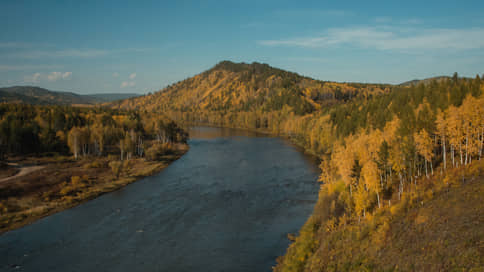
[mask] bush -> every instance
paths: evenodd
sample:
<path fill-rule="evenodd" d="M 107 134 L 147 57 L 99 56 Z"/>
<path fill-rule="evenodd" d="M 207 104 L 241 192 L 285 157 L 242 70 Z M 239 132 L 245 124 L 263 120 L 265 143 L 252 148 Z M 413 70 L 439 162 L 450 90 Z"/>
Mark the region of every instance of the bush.
<path fill-rule="evenodd" d="M 102 162 L 98 161 L 99 160 L 95 160 L 89 163 L 85 163 L 87 164 L 83 165 L 83 168 L 87 169 L 96 168 L 101 168 L 103 166 Z"/>
<path fill-rule="evenodd" d="M 74 188 L 71 186 L 66 182 L 63 183 L 64 187 L 60 190 L 60 195 L 62 196 L 66 196 L 72 194 L 74 192 Z"/>
<path fill-rule="evenodd" d="M 122 169 L 122 165 L 123 165 L 121 161 L 112 161 L 108 163 L 110 164 L 109 165 L 112 170 L 112 171 L 116 178 L 118 178 Z"/>
<path fill-rule="evenodd" d="M 174 147 L 169 143 L 164 143 L 162 144 L 158 143 L 154 143 L 151 147 L 146 150 L 146 158 L 153 161 L 158 160 L 164 155 L 169 155 L 174 153 Z"/>

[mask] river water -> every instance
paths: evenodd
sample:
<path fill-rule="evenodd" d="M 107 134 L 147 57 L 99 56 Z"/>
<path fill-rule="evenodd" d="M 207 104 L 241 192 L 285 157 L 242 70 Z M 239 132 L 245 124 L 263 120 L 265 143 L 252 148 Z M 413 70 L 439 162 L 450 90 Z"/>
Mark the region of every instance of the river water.
<path fill-rule="evenodd" d="M 196 127 L 190 129 L 190 149 L 184 156 L 156 175 L 142 179 L 119 190 L 102 196 L 71 209 L 49 216 L 23 228 L 5 233 L 0 236 L 0 271 L 232 271 L 270 271 L 277 256 L 283 255 L 289 243 L 286 233 L 296 233 L 310 215 L 317 198 L 318 186 L 316 181 L 318 173 L 316 163 L 283 139 L 270 137 L 245 131 L 218 128 Z"/>

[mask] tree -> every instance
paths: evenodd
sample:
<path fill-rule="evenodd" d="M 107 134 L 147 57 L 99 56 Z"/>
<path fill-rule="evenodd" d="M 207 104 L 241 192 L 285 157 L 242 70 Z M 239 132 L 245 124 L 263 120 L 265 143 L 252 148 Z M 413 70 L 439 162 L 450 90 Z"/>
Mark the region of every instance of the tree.
<path fill-rule="evenodd" d="M 77 161 L 81 148 L 81 132 L 79 128 L 78 127 L 74 127 L 69 131 L 68 136 L 68 145 L 70 149 L 70 150 L 74 155 L 74 156 Z"/>
<path fill-rule="evenodd" d="M 423 129 L 418 133 L 414 133 L 414 138 L 418 154 L 420 155 L 424 158 L 425 162 L 424 161 L 426 175 L 428 178 L 427 162 L 430 162 L 431 170 L 433 175 L 432 159 L 433 155 L 433 143 L 432 139 L 428 133 L 425 129 Z"/>
<path fill-rule="evenodd" d="M 364 164 L 361 170 L 361 175 L 366 187 L 368 191 L 376 193 L 378 206 L 379 208 L 381 207 L 380 202 L 380 194 L 381 188 L 379 180 L 378 166 L 377 165 L 374 161 L 370 160 Z"/>
<path fill-rule="evenodd" d="M 447 129 L 447 124 L 446 120 L 445 113 L 439 109 L 437 114 L 436 123 L 437 132 L 438 132 L 442 149 L 443 167 L 443 169 L 445 172 L 447 163 L 446 158 L 446 136 L 448 132 Z"/>

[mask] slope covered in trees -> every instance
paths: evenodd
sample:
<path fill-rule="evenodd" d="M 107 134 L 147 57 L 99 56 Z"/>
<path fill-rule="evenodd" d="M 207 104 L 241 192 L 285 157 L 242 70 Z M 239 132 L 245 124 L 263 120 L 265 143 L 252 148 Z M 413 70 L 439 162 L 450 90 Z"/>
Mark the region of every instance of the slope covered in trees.
<path fill-rule="evenodd" d="M 274 68 L 266 64 L 254 63 L 250 64 L 222 61 L 211 69 L 195 76 L 174 84 L 152 95 L 122 101 L 114 104 L 115 107 L 126 108 L 138 108 L 161 111 L 184 112 L 187 118 L 191 118 L 198 122 L 203 121 L 210 121 L 197 118 L 202 111 L 207 118 L 218 113 L 251 112 L 270 112 L 279 111 L 286 107 L 290 107 L 295 114 L 301 115 L 317 111 L 323 106 L 331 105 L 357 97 L 366 97 L 388 91 L 388 85 L 366 84 L 351 84 L 319 81 L 290 72 Z"/>
<path fill-rule="evenodd" d="M 410 210 L 427 202 L 438 203 L 439 192 L 453 190 L 452 184 L 461 184 L 470 179 L 482 180 L 482 162 L 484 138 L 484 85 L 479 75 L 475 79 L 452 77 L 403 86 L 336 83 L 316 81 L 261 64 L 238 64 L 222 62 L 210 70 L 194 77 L 178 83 L 150 96 L 124 101 L 112 106 L 124 108 L 143 108 L 156 111 L 163 110 L 175 119 L 184 122 L 208 123 L 214 125 L 262 130 L 287 136 L 321 158 L 321 197 L 313 215 L 277 267 L 278 271 L 350 270 L 371 269 L 398 269 L 391 262 L 380 266 L 366 251 L 369 247 L 362 246 L 353 240 L 369 243 L 374 240 L 362 240 L 368 235 L 377 237 L 376 243 L 382 248 L 399 243 L 399 236 L 393 236 L 395 231 L 400 231 L 398 220 L 410 216 Z M 482 232 L 477 232 L 470 241 L 458 240 L 468 246 L 469 258 L 453 258 L 451 250 L 444 246 L 440 258 L 450 261 L 438 269 L 439 258 L 430 258 L 430 270 L 481 267 L 483 254 L 477 241 L 484 239 Z M 334 259 L 353 247 L 355 253 L 334 266 Z M 441 238 L 445 236 L 436 223 L 427 227 Z M 448 215 L 470 221 L 468 213 Z M 393 254 L 404 254 L 404 248 L 392 247 Z M 460 210 L 464 202 L 454 202 L 453 207 Z M 462 189 L 475 197 L 471 189 Z M 427 243 L 423 248 L 432 249 Z M 376 249 L 376 256 L 383 254 Z M 482 210 L 477 211 L 482 219 Z M 457 231 L 462 227 L 448 230 Z M 341 245 L 342 238 L 347 244 Z M 458 193 L 455 198 L 462 199 Z"/>

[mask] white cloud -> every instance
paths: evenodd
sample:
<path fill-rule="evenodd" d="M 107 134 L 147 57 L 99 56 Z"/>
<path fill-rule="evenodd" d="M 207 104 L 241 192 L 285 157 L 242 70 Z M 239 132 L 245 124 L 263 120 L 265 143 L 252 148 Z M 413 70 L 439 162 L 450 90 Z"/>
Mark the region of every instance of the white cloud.
<path fill-rule="evenodd" d="M 72 75 L 72 72 L 65 72 L 62 74 L 62 78 L 65 79 L 70 79 Z"/>
<path fill-rule="evenodd" d="M 116 78 L 119 77 L 119 73 L 116 72 L 111 75 Z"/>
<path fill-rule="evenodd" d="M 62 73 L 60 72 L 52 72 L 48 75 L 47 76 L 48 80 L 51 81 L 56 81 L 62 77 Z"/>
<path fill-rule="evenodd" d="M 120 86 L 122 88 L 130 87 L 134 87 L 136 84 L 136 82 L 132 81 L 124 81 L 126 82 L 122 82 Z"/>
<path fill-rule="evenodd" d="M 429 50 L 442 49 L 465 50 L 484 48 L 484 28 L 458 29 L 434 29 L 430 28 L 424 29 L 416 28 L 384 26 L 378 27 L 357 27 L 335 28 L 328 29 L 324 34 L 306 37 L 276 40 L 269 40 L 259 41 L 259 44 L 267 46 L 287 46 L 311 48 L 321 48 L 344 45 L 348 45 L 365 48 L 373 48 L 379 50 Z"/>
<path fill-rule="evenodd" d="M 24 82 L 29 83 L 38 83 L 40 80 L 41 74 L 37 72 L 32 75 L 30 75 L 24 76 Z"/>
<path fill-rule="evenodd" d="M 136 78 L 137 74 L 135 73 L 133 73 L 129 75 L 129 79 L 133 80 L 134 79 Z"/>
<path fill-rule="evenodd" d="M 60 79 L 67 80 L 71 78 L 72 74 L 72 72 L 52 72 L 46 76 L 49 81 L 56 81 Z"/>

